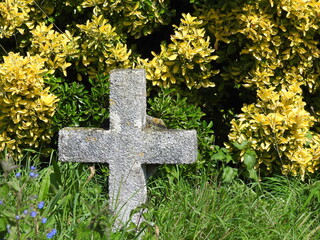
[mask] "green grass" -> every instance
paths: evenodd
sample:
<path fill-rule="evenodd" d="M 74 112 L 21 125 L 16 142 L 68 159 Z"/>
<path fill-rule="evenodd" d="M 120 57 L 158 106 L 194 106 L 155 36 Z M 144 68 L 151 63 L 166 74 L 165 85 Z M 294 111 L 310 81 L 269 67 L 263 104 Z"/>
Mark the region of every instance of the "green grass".
<path fill-rule="evenodd" d="M 229 184 L 221 183 L 218 177 L 210 178 L 205 174 L 187 179 L 178 172 L 173 170 L 171 174 L 158 174 L 151 179 L 148 186 L 148 211 L 145 215 L 146 222 L 140 226 L 145 230 L 142 239 L 220 239 L 258 239 L 283 240 L 320 239 L 320 218 L 319 214 L 320 200 L 320 181 L 314 180 L 308 183 L 303 183 L 296 179 L 289 179 L 279 176 L 264 179 L 261 183 L 246 184 L 239 180 Z M 111 230 L 114 219 L 108 210 L 107 181 L 106 174 L 100 171 L 92 176 L 88 165 L 76 163 L 64 163 L 56 162 L 53 156 L 49 164 L 40 166 L 40 160 L 36 157 L 27 157 L 25 166 L 10 172 L 6 179 L 2 171 L 0 178 L 0 200 L 4 200 L 4 204 L 0 205 L 0 239 L 46 239 L 46 234 L 53 228 L 58 229 L 54 239 L 138 239 L 139 231 L 133 225 L 113 234 Z M 13 218 L 28 205 L 34 205 L 40 201 L 45 201 L 45 208 L 38 211 L 38 221 L 27 216 L 18 222 Z M 31 165 L 37 166 L 39 177 L 27 180 Z M 49 220 L 44 225 L 39 223 L 41 217 L 45 217 Z M 7 223 L 11 225 L 11 233 L 7 234 L 6 227 Z M 22 177 L 18 178 L 14 175 L 18 172 L 22 172 Z M 18 194 L 22 195 L 21 199 L 17 201 Z M 12 185 L 6 188 L 8 181 Z M 20 210 L 16 205 L 20 201 Z M 15 191 L 12 184 L 17 184 Z"/>
<path fill-rule="evenodd" d="M 159 239 L 268 239 L 272 240 L 297 239 L 320 239 L 320 219 L 319 215 L 320 199 L 320 181 L 309 184 L 303 183 L 297 180 L 289 180 L 283 177 L 276 177 L 265 179 L 262 183 L 249 186 L 238 180 L 230 184 L 222 184 L 217 180 L 206 179 L 204 175 L 195 183 L 191 183 L 181 178 L 174 185 L 157 178 L 152 184 L 154 188 L 150 192 L 152 205 L 150 212 L 151 218 L 158 226 L 160 232 Z"/>

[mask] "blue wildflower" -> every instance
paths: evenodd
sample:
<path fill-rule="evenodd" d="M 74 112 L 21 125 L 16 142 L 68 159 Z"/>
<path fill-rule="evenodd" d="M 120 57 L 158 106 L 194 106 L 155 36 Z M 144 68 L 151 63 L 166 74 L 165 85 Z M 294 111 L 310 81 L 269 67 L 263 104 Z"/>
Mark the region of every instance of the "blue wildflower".
<path fill-rule="evenodd" d="M 45 202 L 43 201 L 42 201 L 38 203 L 38 209 L 42 209 L 44 206 Z"/>
<path fill-rule="evenodd" d="M 17 220 L 19 220 L 21 217 L 18 215 L 16 215 L 15 218 Z"/>
<path fill-rule="evenodd" d="M 19 172 L 14 175 L 18 178 L 21 176 L 21 173 Z"/>
<path fill-rule="evenodd" d="M 4 203 L 4 201 L 0 199 L 0 205 L 3 205 Z"/>
<path fill-rule="evenodd" d="M 28 210 L 24 210 L 23 213 L 24 215 L 28 214 Z"/>
<path fill-rule="evenodd" d="M 30 216 L 32 217 L 36 217 L 37 213 L 36 211 L 31 211 Z"/>
<path fill-rule="evenodd" d="M 57 230 L 56 229 L 52 229 L 49 233 L 47 233 L 46 237 L 50 239 L 54 237 L 54 236 L 57 232 Z"/>
<path fill-rule="evenodd" d="M 38 177 L 38 173 L 32 172 L 29 173 L 29 174 L 31 178 L 35 178 Z"/>
<path fill-rule="evenodd" d="M 31 166 L 30 168 L 32 171 L 36 170 L 36 167 L 35 166 Z"/>
<path fill-rule="evenodd" d="M 47 222 L 47 218 L 42 218 L 41 222 L 44 224 Z"/>

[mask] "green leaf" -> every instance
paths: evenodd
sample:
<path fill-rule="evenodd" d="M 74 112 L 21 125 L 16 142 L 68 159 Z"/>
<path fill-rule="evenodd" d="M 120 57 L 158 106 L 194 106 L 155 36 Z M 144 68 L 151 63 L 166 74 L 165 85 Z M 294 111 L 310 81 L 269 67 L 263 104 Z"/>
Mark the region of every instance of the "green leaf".
<path fill-rule="evenodd" d="M 253 169 L 249 169 L 251 170 L 248 170 L 249 174 L 249 178 L 254 180 L 256 181 L 260 180 L 258 179 L 257 170 Z"/>
<path fill-rule="evenodd" d="M 221 151 L 220 151 L 216 153 L 212 156 L 214 160 L 224 160 L 225 158 L 225 154 Z"/>
<path fill-rule="evenodd" d="M 213 122 L 211 120 L 207 126 L 207 128 L 212 128 L 213 126 Z M 202 121 L 205 122 L 207 121 Z M 213 132 L 213 131 L 212 130 L 212 132 Z"/>
<path fill-rule="evenodd" d="M 51 168 L 49 168 L 46 173 L 42 179 L 38 196 L 38 200 L 40 201 L 44 201 L 46 198 L 49 192 L 50 184 Z"/>
<path fill-rule="evenodd" d="M 10 219 L 12 219 L 16 216 L 15 215 L 13 207 L 9 209 L 4 209 L 1 211 L 1 215 L 6 217 Z"/>
<path fill-rule="evenodd" d="M 230 167 L 226 167 L 223 170 L 223 172 L 222 176 L 223 182 L 225 182 L 229 183 L 233 181 L 236 177 L 238 174 L 238 169 Z"/>
<path fill-rule="evenodd" d="M 234 159 L 233 158 L 230 154 L 226 154 L 225 163 L 227 163 L 231 162 L 235 163 Z"/>
<path fill-rule="evenodd" d="M 7 184 L 3 184 L 0 188 L 0 196 L 7 196 L 9 192 L 9 188 Z"/>
<path fill-rule="evenodd" d="M 54 23 L 55 21 L 56 20 L 52 17 L 48 18 L 48 20 L 50 23 Z"/>
<path fill-rule="evenodd" d="M 7 219 L 3 217 L 1 217 L 0 220 L 0 232 L 6 231 L 7 230 L 6 227 L 8 223 Z"/>
<path fill-rule="evenodd" d="M 309 130 L 305 136 L 307 139 L 312 140 L 313 138 L 313 137 L 310 131 Z"/>
<path fill-rule="evenodd" d="M 242 150 L 246 148 L 247 148 L 247 147 L 249 144 L 249 142 L 245 140 L 240 143 L 242 144 L 237 143 L 239 142 L 235 142 L 231 143 L 239 150 Z"/>
<path fill-rule="evenodd" d="M 16 191 L 17 192 L 19 192 L 21 189 L 18 182 L 16 181 L 9 181 L 8 183 L 7 181 L 7 185 L 10 186 L 8 187 Z"/>
<path fill-rule="evenodd" d="M 248 152 L 247 150 L 245 154 L 244 155 L 244 164 L 245 164 L 247 169 L 249 170 L 253 169 L 256 163 L 256 155 L 254 151 L 250 150 Z"/>

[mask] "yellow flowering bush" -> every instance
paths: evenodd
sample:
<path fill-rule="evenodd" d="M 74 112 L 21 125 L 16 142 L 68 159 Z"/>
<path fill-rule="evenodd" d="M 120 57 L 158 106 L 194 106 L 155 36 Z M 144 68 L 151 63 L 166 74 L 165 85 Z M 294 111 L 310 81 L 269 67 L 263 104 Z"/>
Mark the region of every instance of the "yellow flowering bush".
<path fill-rule="evenodd" d="M 241 54 L 251 54 L 257 60 L 256 69 L 251 70 L 251 76 L 246 78 L 245 82 L 249 85 L 254 84 L 259 87 L 261 85 L 275 86 L 285 81 L 291 85 L 291 80 L 287 78 L 287 74 L 292 75 L 294 79 L 299 78 L 302 83 L 313 89 L 317 79 L 317 74 L 312 74 L 314 62 L 320 57 L 320 51 L 317 46 L 318 42 L 313 39 L 315 34 L 319 27 L 320 2 L 311 0 L 305 1 L 300 0 L 296 1 L 281 0 L 276 2 L 276 7 L 272 1 L 261 8 L 262 4 L 250 5 L 244 7 L 244 11 L 239 18 L 244 22 L 248 22 L 244 29 L 239 31 L 252 41 L 246 44 L 246 48 L 242 50 Z M 260 81 L 260 76 L 263 72 L 269 76 Z M 269 13 L 275 11 L 272 15 Z"/>
<path fill-rule="evenodd" d="M 33 3 L 33 0 L 7 0 L 5 1 L 1 1 L 0 4 L 0 39 L 5 37 L 8 38 L 10 37 L 18 31 L 23 32 L 23 28 L 20 28 L 22 24 L 23 24 L 29 20 L 30 4 Z"/>
<path fill-rule="evenodd" d="M 0 148 L 1 152 L 5 148 L 16 153 L 21 153 L 22 147 L 38 147 L 43 142 L 48 142 L 51 136 L 50 125 L 51 118 L 55 111 L 57 99 L 53 94 L 49 93 L 49 88 L 45 88 L 43 76 L 47 71 L 44 67 L 45 60 L 38 56 L 32 56 L 28 55 L 24 57 L 14 53 L 9 53 L 9 55 L 4 57 L 4 61 L 0 66 Z"/>
<path fill-rule="evenodd" d="M 107 75 L 112 69 L 119 68 L 128 68 L 133 65 L 130 61 L 131 50 L 128 50 L 126 44 L 122 43 L 120 36 L 116 32 L 114 27 L 109 24 L 107 19 L 106 19 L 102 15 L 98 16 L 93 16 L 93 18 L 90 22 L 89 19 L 85 25 L 81 24 L 77 25 L 81 32 L 81 36 L 84 40 L 81 44 L 81 62 L 84 67 L 79 66 L 79 70 L 85 72 L 92 78 L 96 78 L 97 74 L 103 74 Z"/>
<path fill-rule="evenodd" d="M 320 25 L 320 2 L 316 0 L 264 0 L 250 1 L 237 0 L 225 3 L 221 1 L 214 3 L 207 1 L 204 5 L 198 5 L 195 15 L 203 21 L 203 25 L 213 39 L 213 44 L 218 56 L 217 62 L 223 66 L 219 75 L 227 83 L 231 82 L 257 92 L 257 96 L 246 100 L 255 103 L 243 105 L 242 112 L 231 121 L 231 131 L 228 137 L 231 143 L 227 143 L 229 148 L 240 154 L 240 161 L 244 161 L 247 148 L 236 148 L 239 144 L 248 142 L 251 150 L 255 152 L 257 160 L 255 168 L 261 170 L 265 173 L 270 173 L 274 170 L 281 170 L 283 174 L 300 175 L 303 179 L 306 174 L 318 171 L 319 157 L 319 136 L 314 127 L 319 119 L 315 114 L 307 111 L 314 103 L 310 102 L 307 108 L 304 96 L 306 94 L 313 94 L 319 88 L 319 62 L 320 52 L 317 33 Z"/>
<path fill-rule="evenodd" d="M 238 115 L 238 117 L 231 122 L 232 126 L 229 136 L 230 142 L 235 142 L 239 144 L 245 141 L 249 142 L 257 155 L 258 161 L 255 167 L 263 169 L 268 173 L 280 169 L 284 174 L 299 175 L 303 178 L 307 172 L 312 173 L 319 169 L 320 159 L 320 140 L 319 135 L 311 131 L 311 127 L 313 126 L 315 119 L 304 109 L 305 105 L 302 98 L 302 91 L 300 87 L 301 83 L 296 82 L 289 86 L 282 86 L 281 91 L 276 91 L 274 87 L 258 89 L 258 101 L 254 104 L 245 105 L 242 109 L 243 113 Z M 246 149 L 242 149 L 240 153 L 242 162 Z M 232 149 L 232 143 L 227 146 Z"/>
<path fill-rule="evenodd" d="M 146 0 L 142 1 L 132 0 L 125 0 L 127 1 L 117 0 L 113 1 L 107 0 L 84 0 L 81 5 L 83 8 L 94 7 L 95 14 L 103 15 L 106 18 L 110 20 L 112 25 L 119 31 L 130 35 L 137 38 L 151 34 L 155 29 L 161 25 L 167 24 L 169 19 L 172 14 L 169 8 L 169 0 Z"/>
<path fill-rule="evenodd" d="M 66 68 L 72 65 L 67 61 L 67 57 L 73 57 L 77 56 L 79 47 L 77 42 L 79 37 L 74 38 L 68 30 L 65 31 L 65 33 L 59 33 L 51 28 L 54 26 L 51 23 L 48 27 L 43 21 L 31 31 L 32 36 L 31 41 L 31 46 L 30 53 L 38 54 L 45 60 L 45 64 L 48 69 L 53 70 L 58 69 L 63 72 L 64 76 L 66 76 Z"/>
<path fill-rule="evenodd" d="M 141 60 L 141 64 L 145 66 L 147 73 L 147 79 L 152 81 L 154 85 L 167 87 L 184 82 L 188 88 L 214 87 L 214 83 L 211 81 L 211 77 L 217 74 L 220 70 L 213 70 L 211 63 L 212 61 L 217 59 L 217 55 L 213 55 L 214 50 L 210 45 L 210 38 L 205 36 L 205 30 L 199 26 L 203 23 L 202 21 L 188 14 L 183 14 L 183 18 L 180 26 L 174 26 L 176 32 L 171 37 L 172 42 L 168 45 L 164 44 L 161 45 L 161 51 L 159 55 L 153 52 L 154 59 L 149 60 Z"/>
<path fill-rule="evenodd" d="M 320 2 L 316 0 L 262 0 L 246 2 L 240 0 L 233 2 L 220 5 L 208 4 L 204 7 L 198 8 L 196 12 L 197 16 L 204 21 L 204 25 L 210 34 L 213 36 L 215 49 L 219 49 L 222 44 L 229 44 L 228 51 L 239 51 L 238 61 L 229 58 L 224 70 L 220 75 L 226 80 L 230 80 L 240 82 L 246 87 L 273 86 L 280 85 L 284 82 L 289 82 L 286 77 L 288 73 L 301 80 L 312 92 L 316 84 L 318 75 L 315 71 L 320 52 L 315 37 L 320 25 Z M 228 55 L 228 53 L 222 51 L 219 55 L 223 60 L 223 55 Z"/>

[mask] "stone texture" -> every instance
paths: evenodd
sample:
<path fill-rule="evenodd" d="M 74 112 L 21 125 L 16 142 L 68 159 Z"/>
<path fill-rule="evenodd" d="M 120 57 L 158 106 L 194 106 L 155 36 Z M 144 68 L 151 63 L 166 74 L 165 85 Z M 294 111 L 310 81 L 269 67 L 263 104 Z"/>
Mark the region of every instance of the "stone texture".
<path fill-rule="evenodd" d="M 160 119 L 153 118 L 146 115 L 146 92 L 145 71 L 142 69 L 134 70 L 112 70 L 110 78 L 110 130 L 95 128 L 65 128 L 59 131 L 59 160 L 66 162 L 91 162 L 108 163 L 110 171 L 109 182 L 110 206 L 112 210 L 117 217 L 117 227 L 130 220 L 139 225 L 140 215 L 136 214 L 130 219 L 130 211 L 147 201 L 147 190 L 146 186 L 148 177 L 158 164 L 186 164 L 195 162 L 197 157 L 197 138 L 195 130 L 172 130 L 166 129 Z"/>

